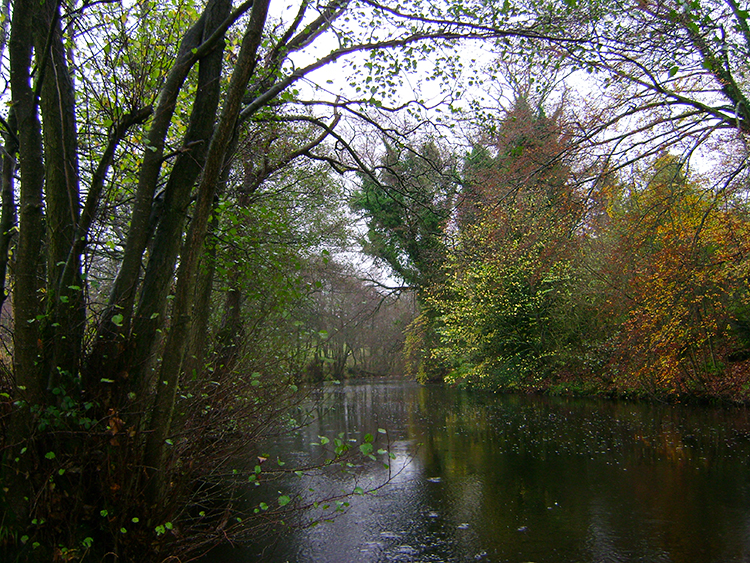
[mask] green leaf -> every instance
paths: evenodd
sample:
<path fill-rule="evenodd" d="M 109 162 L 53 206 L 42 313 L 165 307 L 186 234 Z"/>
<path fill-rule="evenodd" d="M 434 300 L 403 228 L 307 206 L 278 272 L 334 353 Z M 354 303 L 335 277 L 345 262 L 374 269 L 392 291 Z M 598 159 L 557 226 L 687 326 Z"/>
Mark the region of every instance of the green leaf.
<path fill-rule="evenodd" d="M 112 323 L 121 328 L 124 318 L 122 314 L 117 314 L 112 317 Z"/>
<path fill-rule="evenodd" d="M 289 496 L 283 495 L 278 498 L 278 502 L 281 507 L 285 506 L 291 502 L 291 498 Z"/>

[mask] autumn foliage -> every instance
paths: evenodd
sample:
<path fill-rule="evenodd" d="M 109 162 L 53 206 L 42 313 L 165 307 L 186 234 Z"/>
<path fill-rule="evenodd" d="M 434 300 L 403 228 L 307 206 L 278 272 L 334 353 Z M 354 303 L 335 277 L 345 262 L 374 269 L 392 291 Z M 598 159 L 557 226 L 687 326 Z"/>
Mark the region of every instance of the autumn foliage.
<path fill-rule="evenodd" d="M 449 238 L 454 241 L 445 261 L 443 280 L 431 286 L 427 303 L 435 310 L 434 329 L 440 337 L 429 353 L 444 366 L 446 381 L 497 388 L 580 390 L 596 392 L 683 396 L 718 396 L 743 400 L 748 373 L 748 216 L 741 203 L 730 189 L 712 190 L 707 183 L 685 171 L 682 161 L 666 152 L 628 173 L 604 174 L 593 188 L 584 188 L 574 179 L 571 147 L 562 110 L 549 117 L 521 98 L 502 120 L 496 130 L 478 143 L 465 161 L 462 200 Z"/>
<path fill-rule="evenodd" d="M 685 176 L 677 159 L 665 154 L 655 162 L 641 187 L 614 195 L 608 211 L 611 223 L 614 265 L 620 270 L 620 290 L 624 295 L 627 314 L 616 339 L 617 350 L 614 356 L 626 376 L 648 389 L 680 393 L 736 393 L 734 376 L 743 377 L 747 368 L 741 365 L 746 344 L 747 284 L 747 215 L 738 202 L 724 194 L 715 192 Z"/>

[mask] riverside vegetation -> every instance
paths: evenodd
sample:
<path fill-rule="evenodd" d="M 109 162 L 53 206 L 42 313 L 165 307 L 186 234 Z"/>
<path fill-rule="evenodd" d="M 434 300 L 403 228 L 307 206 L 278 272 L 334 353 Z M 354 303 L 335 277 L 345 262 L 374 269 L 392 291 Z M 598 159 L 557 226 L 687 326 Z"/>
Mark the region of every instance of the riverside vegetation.
<path fill-rule="evenodd" d="M 224 541 L 245 541 L 308 507 L 283 493 L 247 509 L 235 502 L 243 488 L 282 472 L 314 471 L 267 458 L 258 444 L 306 421 L 289 417 L 302 381 L 356 374 L 398 374 L 497 389 L 574 388 L 590 391 L 747 399 L 750 350 L 747 214 L 750 30 L 747 7 L 734 0 L 609 1 L 599 0 L 391 2 L 340 0 L 274 6 L 267 0 L 84 2 L 4 0 L 0 12 L 0 60 L 3 68 L 2 169 L 0 192 L 0 295 L 3 353 L 0 387 L 0 548 L 10 561 L 187 560 Z M 367 434 L 357 446 L 331 437 L 319 467 L 355 471 L 360 463 L 388 462 L 388 445 Z M 373 276 L 346 264 L 355 238 L 392 276 Z"/>

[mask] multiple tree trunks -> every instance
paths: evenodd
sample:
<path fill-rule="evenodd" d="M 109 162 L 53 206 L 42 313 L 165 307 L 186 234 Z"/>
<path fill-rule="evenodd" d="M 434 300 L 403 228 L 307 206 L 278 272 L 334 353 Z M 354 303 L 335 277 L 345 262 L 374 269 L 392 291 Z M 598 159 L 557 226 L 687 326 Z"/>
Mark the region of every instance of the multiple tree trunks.
<path fill-rule="evenodd" d="M 633 92 L 629 103 L 602 109 L 584 135 L 559 143 L 561 151 L 575 142 L 597 152 L 603 173 L 632 164 L 631 154 L 646 146 L 646 157 L 693 134 L 699 144 L 721 130 L 748 134 L 750 105 L 735 67 L 748 59 L 748 15 L 736 2 L 600 4 L 593 10 L 583 2 L 551 2 L 538 12 L 497 2 L 442 6 L 408 2 L 402 9 L 372 1 L 300 2 L 291 19 L 269 21 L 269 0 L 209 0 L 197 7 L 142 1 L 136 5 L 93 2 L 77 7 L 56 0 L 3 2 L 2 30 L 10 29 L 8 52 L 11 107 L 3 125 L 0 231 L 0 300 L 6 300 L 6 276 L 13 288 L 12 413 L 4 417 L 0 498 L 20 539 L 33 532 L 58 538 L 45 553 L 58 557 L 63 535 L 82 550 L 91 538 L 126 559 L 123 518 L 140 519 L 146 511 L 157 518 L 140 544 L 155 549 L 166 541 L 162 525 L 206 484 L 205 451 L 231 451 L 217 413 L 196 399 L 196 414 L 175 410 L 180 388 L 195 376 L 196 388 L 213 382 L 199 375 L 233 372 L 240 344 L 253 326 L 242 314 L 256 300 L 258 317 L 269 310 L 239 270 L 223 275 L 224 300 L 212 295 L 222 256 L 213 243 L 223 234 L 234 267 L 243 261 L 237 229 L 223 231 L 222 198 L 231 191 L 234 213 L 248 212 L 256 189 L 303 158 L 339 172 L 357 171 L 364 182 L 354 208 L 380 217 L 371 226 L 371 247 L 420 295 L 425 342 L 439 337 L 425 286 L 446 280 L 446 234 L 476 211 L 458 201 L 473 196 L 458 176 L 458 162 L 433 144 L 411 145 L 404 132 L 379 124 L 398 112 L 380 91 L 396 92 L 401 75 L 419 59 L 436 62 L 435 74 L 451 84 L 458 76 L 457 58 L 435 56 L 437 43 L 450 46 L 463 39 L 493 41 L 500 55 L 564 56 L 574 67 L 607 73 L 618 94 Z M 322 68 L 357 53 L 365 53 L 367 73 L 352 99 L 305 100 L 293 86 Z M 228 420 L 241 410 L 256 437 L 281 410 L 275 402 L 288 388 L 278 381 L 272 391 L 255 396 L 266 411 L 223 387 L 220 392 Z M 343 131 L 344 115 L 376 129 L 387 141 L 383 159 L 369 163 Z M 607 137 L 601 133 L 638 115 L 656 116 L 633 136 Z M 335 372 L 342 372 L 354 346 L 332 337 L 318 350 L 336 357 Z M 223 302 L 223 324 L 214 343 L 208 338 L 210 305 Z M 227 532 L 226 508 L 199 537 Z M 40 531 L 29 524 L 44 509 L 55 523 Z M 97 268 L 110 269 L 100 296 L 91 275 Z M 317 169 L 305 174 L 321 193 L 328 178 Z M 256 386 L 242 374 L 230 381 L 247 393 Z M 551 206 L 566 206 L 553 188 L 543 195 Z M 506 180 L 529 185 L 518 170 L 504 170 Z M 180 432 L 191 433 L 178 450 L 172 447 Z M 493 198 L 477 187 L 475 197 L 488 205 Z M 568 176 L 570 170 L 552 166 L 546 170 Z M 556 187 L 555 178 L 542 178 L 541 184 Z M 108 511 L 114 506 L 127 507 L 114 517 Z M 156 15 L 163 28 L 147 27 Z M 727 187 L 741 176 L 728 174 Z M 659 131 L 642 143 L 641 134 Z M 499 179 L 486 177 L 485 188 Z"/>

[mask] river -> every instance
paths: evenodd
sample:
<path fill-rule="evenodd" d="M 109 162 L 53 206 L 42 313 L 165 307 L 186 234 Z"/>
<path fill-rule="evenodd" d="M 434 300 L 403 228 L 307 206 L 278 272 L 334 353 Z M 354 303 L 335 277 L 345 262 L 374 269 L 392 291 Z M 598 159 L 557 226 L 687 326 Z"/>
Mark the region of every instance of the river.
<path fill-rule="evenodd" d="M 394 381 L 326 384 L 314 392 L 317 420 L 294 434 L 279 438 L 271 447 L 269 464 L 280 459 L 289 467 L 302 465 L 333 446 L 340 432 L 355 453 L 351 476 L 330 469 L 322 474 L 311 472 L 272 483 L 275 495 L 287 495 L 295 504 L 389 483 L 371 494 L 353 495 L 344 513 L 315 527 L 286 531 L 280 539 L 250 548 L 215 551 L 208 559 L 213 562 L 321 563 L 428 562 L 588 563 L 613 562 L 733 563 L 750 561 L 750 420 L 747 410 L 534 396 L 498 395 Z M 364 459 L 358 448 L 368 433 L 377 439 L 372 452 L 378 463 Z M 389 457 L 376 451 L 388 444 L 393 458 L 387 470 L 381 462 Z"/>

